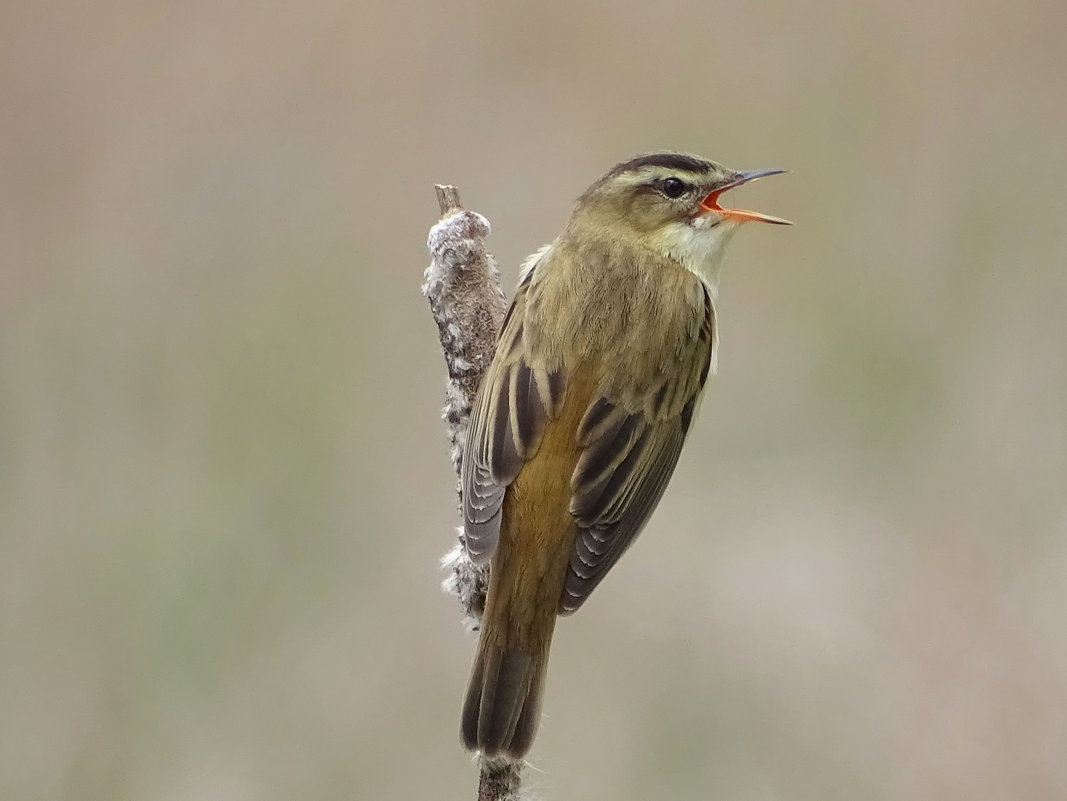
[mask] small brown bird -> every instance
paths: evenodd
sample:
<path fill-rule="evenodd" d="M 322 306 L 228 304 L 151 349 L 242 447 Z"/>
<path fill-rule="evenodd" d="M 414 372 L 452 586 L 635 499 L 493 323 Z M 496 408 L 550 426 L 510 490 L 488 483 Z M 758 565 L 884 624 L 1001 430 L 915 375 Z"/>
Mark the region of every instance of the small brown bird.
<path fill-rule="evenodd" d="M 468 749 L 520 759 L 530 748 L 538 725 L 548 654 L 557 616 L 577 610 L 643 528 L 672 475 L 709 374 L 715 370 L 717 342 L 715 299 L 725 245 L 742 223 L 752 220 L 787 225 L 788 221 L 751 211 L 720 207 L 722 192 L 781 170 L 737 172 L 693 155 L 664 152 L 639 156 L 616 166 L 584 192 L 559 238 L 528 259 L 472 414 L 462 478 L 465 547 L 475 563 L 493 560 L 480 637 L 462 714 L 462 739 Z"/>

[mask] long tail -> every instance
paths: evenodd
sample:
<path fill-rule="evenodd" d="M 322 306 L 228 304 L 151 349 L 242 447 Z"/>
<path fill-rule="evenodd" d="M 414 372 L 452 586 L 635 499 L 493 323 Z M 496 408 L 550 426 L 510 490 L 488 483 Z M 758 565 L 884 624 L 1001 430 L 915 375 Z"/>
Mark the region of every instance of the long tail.
<path fill-rule="evenodd" d="M 480 751 L 488 757 L 503 753 L 515 759 L 521 758 L 529 751 L 538 727 L 549 647 L 555 617 L 553 613 L 549 630 L 530 642 L 520 642 L 513 631 L 503 638 L 488 625 L 484 625 L 467 690 L 461 720 L 462 739 L 467 749 Z"/>

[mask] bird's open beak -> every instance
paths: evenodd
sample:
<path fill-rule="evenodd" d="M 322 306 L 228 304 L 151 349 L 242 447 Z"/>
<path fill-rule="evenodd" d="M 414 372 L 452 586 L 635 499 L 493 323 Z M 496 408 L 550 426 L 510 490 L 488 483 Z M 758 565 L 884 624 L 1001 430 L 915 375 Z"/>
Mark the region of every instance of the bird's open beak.
<path fill-rule="evenodd" d="M 740 222 L 751 221 L 757 221 L 782 225 L 793 225 L 791 221 L 757 212 L 743 209 L 726 209 L 721 207 L 718 201 L 720 195 L 728 190 L 762 177 L 784 173 L 788 170 L 776 169 L 765 169 L 740 172 L 736 180 L 708 194 L 701 203 L 701 212 L 715 212 L 728 219 Z"/>

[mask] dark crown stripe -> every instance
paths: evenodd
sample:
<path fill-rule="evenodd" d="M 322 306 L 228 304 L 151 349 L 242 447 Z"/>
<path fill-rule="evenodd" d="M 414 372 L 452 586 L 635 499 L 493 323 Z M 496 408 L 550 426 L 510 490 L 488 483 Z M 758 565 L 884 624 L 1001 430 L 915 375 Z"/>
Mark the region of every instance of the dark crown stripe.
<path fill-rule="evenodd" d="M 687 154 L 668 152 L 661 152 L 638 156 L 617 165 L 610 171 L 609 176 L 616 176 L 628 172 L 636 171 L 646 167 L 657 167 L 669 170 L 677 170 L 700 174 L 704 174 L 712 171 L 714 165 L 707 161 Z"/>

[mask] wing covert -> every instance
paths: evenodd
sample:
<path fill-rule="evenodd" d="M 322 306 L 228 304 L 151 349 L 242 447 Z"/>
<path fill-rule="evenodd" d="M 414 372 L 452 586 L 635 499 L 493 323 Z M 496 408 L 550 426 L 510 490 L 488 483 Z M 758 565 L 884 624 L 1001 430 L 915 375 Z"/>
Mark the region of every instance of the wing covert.
<path fill-rule="evenodd" d="M 642 530 L 662 496 L 676 466 L 711 365 L 715 344 L 715 323 L 713 302 L 705 291 L 705 318 L 688 350 L 662 383 L 649 390 L 643 397 L 624 402 L 601 397 L 591 403 L 575 435 L 582 452 L 571 479 L 572 495 L 570 510 L 578 521 L 579 531 L 572 553 L 559 606 L 561 615 L 577 610 Z"/>

